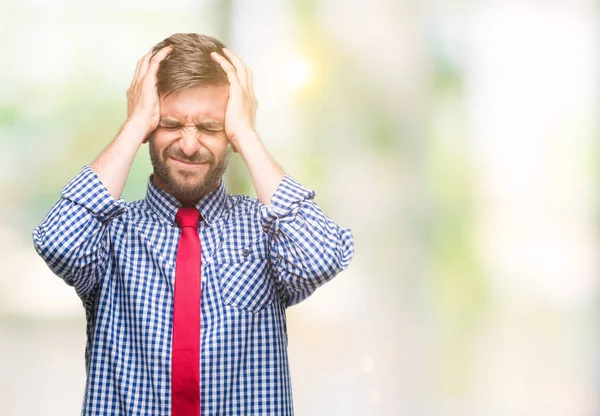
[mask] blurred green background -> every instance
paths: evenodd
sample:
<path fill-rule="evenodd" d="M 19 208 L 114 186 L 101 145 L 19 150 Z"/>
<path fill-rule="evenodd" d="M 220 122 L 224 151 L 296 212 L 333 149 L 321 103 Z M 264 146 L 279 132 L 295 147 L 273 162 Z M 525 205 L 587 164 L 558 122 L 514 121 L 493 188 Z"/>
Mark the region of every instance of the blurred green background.
<path fill-rule="evenodd" d="M 270 151 L 289 174 L 317 192 L 316 202 L 337 222 L 353 230 L 357 255 L 348 269 L 288 313 L 289 348 L 296 415 L 599 415 L 598 344 L 598 178 L 600 19 L 598 3 L 588 0 L 543 2 L 494 0 L 485 2 L 392 0 L 254 1 L 130 0 L 77 2 L 73 0 L 5 0 L 0 3 L 0 34 L 4 40 L 0 71 L 0 194 L 0 415 L 54 415 L 79 414 L 84 388 L 85 314 L 74 291 L 50 272 L 32 248 L 31 233 L 59 196 L 60 189 L 109 144 L 126 118 L 126 94 L 137 60 L 156 43 L 176 32 L 199 32 L 220 38 L 253 69 L 259 106 L 258 129 Z M 145 145 L 133 166 L 123 197 L 128 201 L 143 198 L 151 169 Z M 229 192 L 254 194 L 244 163 L 235 155 L 226 176 Z"/>

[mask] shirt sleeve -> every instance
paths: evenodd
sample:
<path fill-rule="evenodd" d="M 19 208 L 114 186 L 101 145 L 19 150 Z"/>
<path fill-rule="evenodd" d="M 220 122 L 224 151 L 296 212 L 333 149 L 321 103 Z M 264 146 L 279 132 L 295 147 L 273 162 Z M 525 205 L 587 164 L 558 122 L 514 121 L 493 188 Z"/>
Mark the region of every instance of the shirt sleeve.
<path fill-rule="evenodd" d="M 73 286 L 81 298 L 94 288 L 106 266 L 108 261 L 109 233 L 109 222 L 114 218 L 124 213 L 127 205 L 121 198 L 115 201 L 92 169 L 87 165 L 82 168 L 79 174 L 62 189 L 60 198 L 53 206 L 40 225 L 33 230 L 33 240 L 35 249 L 54 273 L 63 279 L 68 285 Z"/>
<path fill-rule="evenodd" d="M 331 279 L 348 266 L 354 254 L 354 246 L 352 233 L 349 229 L 341 227 L 328 218 L 314 201 L 315 192 L 307 189 L 286 174 L 281 182 L 268 205 L 260 204 L 260 219 L 262 228 L 270 237 L 270 257 L 272 268 L 276 274 L 278 290 L 286 306 L 294 305 L 308 297 L 319 287 Z"/>

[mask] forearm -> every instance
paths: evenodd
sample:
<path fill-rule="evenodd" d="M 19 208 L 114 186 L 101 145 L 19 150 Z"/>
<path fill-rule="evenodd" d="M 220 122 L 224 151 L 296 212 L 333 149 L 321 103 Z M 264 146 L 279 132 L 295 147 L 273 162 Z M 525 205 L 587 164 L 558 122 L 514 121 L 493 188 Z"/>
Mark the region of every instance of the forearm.
<path fill-rule="evenodd" d="M 33 240 L 35 249 L 51 270 L 68 284 L 75 287 L 78 294 L 84 295 L 94 286 L 100 273 L 106 262 L 106 252 L 103 248 L 106 235 L 106 225 L 95 219 L 92 214 L 83 207 L 62 197 L 51 210 L 45 219 L 33 232 Z"/>
<path fill-rule="evenodd" d="M 271 156 L 266 149 L 257 133 L 253 131 L 248 131 L 243 138 L 239 138 L 237 142 L 239 145 L 239 152 L 246 164 L 259 201 L 263 204 L 267 205 L 271 203 L 271 199 L 285 175 L 283 170 Z"/>
<path fill-rule="evenodd" d="M 348 266 L 354 254 L 353 236 L 350 230 L 338 225 L 329 218 L 313 200 L 315 192 L 304 187 L 289 176 L 285 176 L 272 198 L 271 205 L 260 206 L 260 217 L 262 228 L 270 237 L 271 242 L 270 251 L 271 264 L 281 287 L 286 289 L 287 294 L 285 303 L 289 306 L 299 302 L 310 295 L 315 290 Z"/>
<path fill-rule="evenodd" d="M 145 136 L 147 128 L 145 124 L 134 119 L 129 119 L 123 126 L 120 132 L 111 143 L 90 165 L 112 197 L 117 200 L 121 197 L 129 172 L 136 154 Z"/>
<path fill-rule="evenodd" d="M 160 114 L 160 101 L 156 87 L 156 75 L 161 61 L 165 59 L 172 49 L 170 45 L 157 52 L 152 50 L 145 54 L 138 62 L 133 80 L 127 91 L 128 103 L 128 119 L 115 139 L 96 159 L 90 166 L 114 200 L 118 200 L 121 196 L 132 164 L 136 154 L 144 139 L 157 127 Z"/>
<path fill-rule="evenodd" d="M 80 295 L 87 293 L 95 284 L 106 264 L 107 256 L 107 233 L 109 221 L 125 212 L 125 206 L 122 200 L 116 201 L 111 197 L 93 170 L 85 165 L 81 172 L 62 189 L 60 198 L 55 204 L 39 226 L 33 232 L 34 247 L 53 272 L 64 279 L 68 284 L 74 286 Z"/>
<path fill-rule="evenodd" d="M 351 231 L 337 224 L 327 216 L 323 212 L 314 201 L 307 200 L 299 203 L 288 215 L 278 218 L 277 232 L 271 235 L 272 243 L 272 254 L 283 267 L 293 274 L 304 279 L 316 280 L 319 285 L 332 278 L 339 272 L 347 267 L 353 255 L 353 240 Z"/>

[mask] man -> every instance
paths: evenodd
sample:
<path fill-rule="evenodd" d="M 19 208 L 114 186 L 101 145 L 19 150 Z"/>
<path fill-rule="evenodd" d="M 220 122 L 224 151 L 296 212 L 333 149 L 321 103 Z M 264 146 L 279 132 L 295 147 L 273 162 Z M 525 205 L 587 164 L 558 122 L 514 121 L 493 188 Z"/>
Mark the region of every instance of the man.
<path fill-rule="evenodd" d="M 290 178 L 268 154 L 255 129 L 256 102 L 251 72 L 243 62 L 214 38 L 195 34 L 176 34 L 161 42 L 139 60 L 128 93 L 128 118 L 114 140 L 96 160 L 85 167 L 62 191 L 60 199 L 33 233 L 35 248 L 57 275 L 74 287 L 85 308 L 87 321 L 86 367 L 87 379 L 82 415 L 293 415 L 288 359 L 285 309 L 304 299 L 348 265 L 353 255 L 352 232 L 333 223 L 312 200 L 315 194 Z M 153 169 L 145 199 L 127 204 L 121 196 L 131 164 L 141 144 L 148 142 Z M 226 193 L 222 179 L 232 149 L 240 154 L 247 167 L 259 200 Z"/>

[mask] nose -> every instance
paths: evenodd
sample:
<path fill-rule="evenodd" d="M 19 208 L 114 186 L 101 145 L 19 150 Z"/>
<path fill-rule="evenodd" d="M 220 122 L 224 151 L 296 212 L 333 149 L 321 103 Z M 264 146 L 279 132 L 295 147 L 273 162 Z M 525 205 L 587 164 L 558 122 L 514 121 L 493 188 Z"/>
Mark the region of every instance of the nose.
<path fill-rule="evenodd" d="M 201 145 L 199 141 L 198 133 L 195 128 L 184 127 L 182 130 L 182 134 L 179 140 L 179 144 L 180 148 L 185 155 L 189 157 L 197 153 Z"/>

